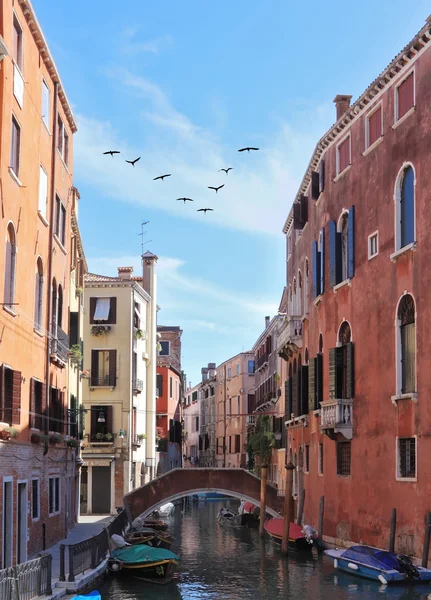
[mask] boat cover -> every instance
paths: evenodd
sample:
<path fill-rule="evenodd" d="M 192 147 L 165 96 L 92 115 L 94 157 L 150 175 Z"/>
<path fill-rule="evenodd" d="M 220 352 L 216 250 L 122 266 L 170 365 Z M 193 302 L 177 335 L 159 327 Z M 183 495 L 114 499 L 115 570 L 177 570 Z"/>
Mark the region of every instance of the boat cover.
<path fill-rule="evenodd" d="M 101 596 L 99 592 L 94 590 L 88 594 L 82 595 L 73 596 L 71 600 L 101 600 Z"/>
<path fill-rule="evenodd" d="M 343 553 L 340 558 L 354 562 L 358 562 L 373 568 L 381 570 L 391 570 L 393 569 L 399 571 L 400 567 L 396 555 L 390 552 L 381 550 L 367 546 L 352 546 Z"/>
<path fill-rule="evenodd" d="M 247 513 L 252 513 L 256 507 L 255 506 L 253 503 L 246 501 L 243 507 L 243 511 Z"/>
<path fill-rule="evenodd" d="M 280 518 L 273 518 L 265 522 L 264 527 L 268 534 L 281 538 L 283 534 L 284 519 Z M 302 526 L 292 522 L 291 521 L 289 529 L 289 538 L 292 539 L 304 538 L 305 537 L 302 531 Z"/>
<path fill-rule="evenodd" d="M 179 556 L 169 550 L 161 548 L 152 547 L 145 544 L 137 544 L 129 547 L 116 549 L 112 553 L 112 557 L 117 559 L 125 563 L 147 563 L 165 560 L 179 560 Z"/>

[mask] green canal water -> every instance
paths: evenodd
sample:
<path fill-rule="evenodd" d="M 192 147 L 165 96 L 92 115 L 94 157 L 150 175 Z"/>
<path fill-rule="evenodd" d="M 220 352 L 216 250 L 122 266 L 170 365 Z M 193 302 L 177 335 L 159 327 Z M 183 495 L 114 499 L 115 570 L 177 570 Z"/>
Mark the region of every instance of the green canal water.
<path fill-rule="evenodd" d="M 373 582 L 369 582 L 335 571 L 331 560 L 327 557 L 314 554 L 309 557 L 292 553 L 288 559 L 282 558 L 279 549 L 267 539 L 261 541 L 257 530 L 242 529 L 234 530 L 218 525 L 216 515 L 222 506 L 238 507 L 238 501 L 203 501 L 191 506 L 183 513 L 178 506 L 175 515 L 169 519 L 171 531 L 177 540 L 171 549 L 181 556 L 177 580 L 165 586 L 160 586 L 131 579 L 117 578 L 111 575 L 99 589 L 103 600 L 194 600 L 198 599 L 219 600 L 361 600 L 425 600 L 431 592 L 431 586 L 397 587 L 385 587 Z"/>

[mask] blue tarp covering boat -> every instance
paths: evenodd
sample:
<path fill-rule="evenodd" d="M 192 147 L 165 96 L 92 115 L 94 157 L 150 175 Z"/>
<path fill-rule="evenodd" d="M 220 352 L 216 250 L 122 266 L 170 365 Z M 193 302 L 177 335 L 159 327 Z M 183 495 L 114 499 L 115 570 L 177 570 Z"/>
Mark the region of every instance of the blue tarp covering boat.
<path fill-rule="evenodd" d="M 74 596 L 71 600 L 101 600 L 101 596 L 99 592 L 97 591 L 93 591 L 88 594 Z"/>

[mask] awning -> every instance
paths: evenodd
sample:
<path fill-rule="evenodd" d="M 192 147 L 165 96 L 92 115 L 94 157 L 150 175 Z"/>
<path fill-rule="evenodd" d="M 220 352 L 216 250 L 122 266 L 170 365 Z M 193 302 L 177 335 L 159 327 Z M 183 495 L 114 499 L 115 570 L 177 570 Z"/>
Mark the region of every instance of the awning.
<path fill-rule="evenodd" d="M 110 298 L 98 298 L 96 304 L 94 315 L 94 320 L 99 321 L 107 321 L 109 317 L 110 307 Z"/>

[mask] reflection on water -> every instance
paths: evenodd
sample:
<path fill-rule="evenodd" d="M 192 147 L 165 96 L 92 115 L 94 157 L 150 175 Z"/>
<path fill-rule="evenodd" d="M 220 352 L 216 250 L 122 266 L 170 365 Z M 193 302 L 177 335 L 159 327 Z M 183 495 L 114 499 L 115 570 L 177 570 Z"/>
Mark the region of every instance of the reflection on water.
<path fill-rule="evenodd" d="M 431 586 L 400 587 L 382 586 L 334 570 L 332 562 L 328 557 L 306 556 L 296 553 L 285 559 L 281 558 L 280 550 L 268 540 L 260 540 L 257 530 L 241 529 L 230 529 L 217 524 L 216 516 L 221 507 L 228 505 L 236 509 L 239 502 L 233 501 L 210 501 L 192 505 L 182 514 L 179 506 L 170 521 L 170 529 L 177 540 L 171 549 L 180 555 L 181 559 L 176 582 L 163 586 L 130 579 L 110 577 L 100 589 L 103 600 L 195 600 L 204 598 L 210 600 L 357 600 L 425 600 L 431 591 Z"/>

